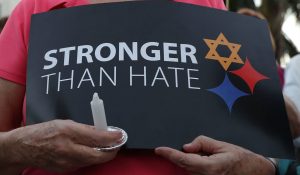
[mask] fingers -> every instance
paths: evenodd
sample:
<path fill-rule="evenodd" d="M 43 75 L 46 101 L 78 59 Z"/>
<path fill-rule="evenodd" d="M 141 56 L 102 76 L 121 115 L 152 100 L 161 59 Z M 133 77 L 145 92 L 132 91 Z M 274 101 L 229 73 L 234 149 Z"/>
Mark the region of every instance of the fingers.
<path fill-rule="evenodd" d="M 114 150 L 105 152 L 94 150 L 96 149 L 87 146 L 81 145 L 74 145 L 74 150 L 72 151 L 76 157 L 79 162 L 86 162 L 86 165 L 89 165 L 103 163 L 107 162 L 113 159 L 116 155 L 119 150 L 119 149 Z"/>
<path fill-rule="evenodd" d="M 56 172 L 74 171 L 75 170 L 79 168 L 93 165 L 107 162 L 113 159 L 116 155 L 118 151 L 119 150 L 115 150 L 110 152 L 101 152 L 94 150 L 94 149 L 87 146 L 75 144 L 68 144 L 65 149 L 60 149 L 60 151 L 53 151 L 57 154 L 53 155 L 54 159 L 53 158 L 47 161 L 47 165 L 41 166 L 42 168 Z"/>
<path fill-rule="evenodd" d="M 165 147 L 160 147 L 155 149 L 155 153 L 167 159 L 177 165 L 188 170 L 189 171 L 195 171 L 195 169 L 201 169 L 203 168 L 211 165 L 211 161 L 206 157 L 202 157 L 202 156 L 196 154 L 192 154 L 184 153 L 180 151 L 171 148 Z"/>
<path fill-rule="evenodd" d="M 219 141 L 218 141 L 208 137 L 204 136 L 200 136 L 195 139 L 195 140 L 190 143 L 183 146 L 184 151 L 185 151 L 189 153 L 205 153 L 210 155 L 211 154 L 219 153 L 221 149 L 222 148 L 226 145 L 223 145 L 226 143 Z"/>
<path fill-rule="evenodd" d="M 93 126 L 83 124 L 70 121 L 66 121 L 68 122 L 67 132 L 71 135 L 71 139 L 76 143 L 91 147 L 101 147 L 114 145 L 120 141 L 122 137 L 122 133 L 119 131 L 100 131 L 96 130 Z"/>
<path fill-rule="evenodd" d="M 255 17 L 261 19 L 265 19 L 265 18 L 260 12 L 252 10 L 252 9 L 247 8 L 243 8 L 239 10 L 238 11 L 237 13 L 246 15 Z"/>
<path fill-rule="evenodd" d="M 118 143 L 122 136 L 122 132 L 115 132 L 97 131 L 92 126 L 81 124 L 68 120 L 55 120 L 40 124 L 32 125 L 14 130 L 10 132 L 11 144 L 14 145 L 14 152 L 11 153 L 14 158 L 23 165 L 32 167 L 36 167 L 53 171 L 62 172 L 72 170 L 81 167 L 106 162 L 114 158 L 119 150 L 115 150 L 111 152 L 99 152 L 93 149 L 93 147 L 99 147 L 112 145 L 114 143 Z"/>
<path fill-rule="evenodd" d="M 93 165 L 107 162 L 113 159 L 116 155 L 119 150 L 120 149 L 113 150 L 108 152 L 104 152 L 98 151 L 91 147 L 80 144 L 72 143 L 71 141 L 63 142 L 59 143 L 54 151 L 53 149 L 53 158 L 49 161 L 52 162 L 51 170 L 53 167 L 55 171 L 60 172 L 74 170 L 81 167 L 84 167 Z"/>

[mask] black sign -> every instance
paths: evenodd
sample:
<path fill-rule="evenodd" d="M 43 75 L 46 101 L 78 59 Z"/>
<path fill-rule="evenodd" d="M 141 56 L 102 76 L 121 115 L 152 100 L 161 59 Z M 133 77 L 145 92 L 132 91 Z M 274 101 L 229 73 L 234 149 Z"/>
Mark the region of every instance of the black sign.
<path fill-rule="evenodd" d="M 108 124 L 122 128 L 127 131 L 129 138 L 127 148 L 151 149 L 160 146 L 170 146 L 179 149 L 185 143 L 192 141 L 196 136 L 204 135 L 245 147 L 266 156 L 282 158 L 293 158 L 293 148 L 274 58 L 266 22 L 251 17 L 247 17 L 224 11 L 180 3 L 144 1 L 93 5 L 58 10 L 32 16 L 27 79 L 27 123 L 32 124 L 57 119 L 68 119 L 87 124 L 93 124 L 90 102 L 95 91 L 104 101 Z"/>

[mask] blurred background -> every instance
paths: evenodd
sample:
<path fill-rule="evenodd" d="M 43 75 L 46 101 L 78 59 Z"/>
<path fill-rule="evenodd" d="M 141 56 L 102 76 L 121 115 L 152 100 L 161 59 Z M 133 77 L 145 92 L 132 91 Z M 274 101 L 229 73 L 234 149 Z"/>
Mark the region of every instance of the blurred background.
<path fill-rule="evenodd" d="M 288 62 L 289 62 L 291 57 L 295 56 L 300 50 L 300 25 L 299 21 L 300 17 L 300 0 L 225 0 L 227 5 L 230 10 L 235 12 L 242 8 L 249 8 L 258 11 L 264 15 L 268 21 L 275 41 L 276 47 L 276 58 L 282 67 L 285 67 Z"/>
<path fill-rule="evenodd" d="M 299 21 L 300 17 L 300 0 L 224 0 L 230 10 L 235 12 L 242 8 L 249 8 L 261 12 L 265 16 L 269 23 L 276 45 L 276 58 L 278 62 L 284 68 L 290 60 L 290 58 L 296 55 L 300 50 L 300 25 Z M 20 0 L 0 0 L 0 18 L 8 16 L 16 5 Z"/>
<path fill-rule="evenodd" d="M 4 17 L 9 15 L 15 6 L 20 0 L 0 0 L 0 17 Z"/>

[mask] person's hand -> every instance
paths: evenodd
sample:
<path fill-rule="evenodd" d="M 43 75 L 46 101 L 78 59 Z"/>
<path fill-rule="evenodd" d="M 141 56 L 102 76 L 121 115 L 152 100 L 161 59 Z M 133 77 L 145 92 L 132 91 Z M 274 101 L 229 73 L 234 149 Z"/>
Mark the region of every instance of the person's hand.
<path fill-rule="evenodd" d="M 263 157 L 252 152 L 237 146 L 227 143 L 219 141 L 204 136 L 200 136 L 191 143 L 187 144 L 183 147 L 185 153 L 171 148 L 166 147 L 162 147 L 156 148 L 155 153 L 169 160 L 179 166 L 187 170 L 190 174 L 197 175 L 275 175 L 275 167 L 270 161 Z"/>
<path fill-rule="evenodd" d="M 251 16 L 261 19 L 266 19 L 266 17 L 261 13 L 257 11 L 247 8 L 242 8 L 238 10 L 237 13 L 249 16 Z"/>
<path fill-rule="evenodd" d="M 49 122 L 23 127 L 7 132 L 1 140 L 1 147 L 2 151 L 1 156 L 3 156 L 13 164 L 20 165 L 23 167 L 36 167 L 52 171 L 61 172 L 72 170 L 82 167 L 106 162 L 113 159 L 118 151 L 118 150 L 107 152 L 96 151 L 93 147 L 110 146 L 119 141 L 122 136 L 121 132 L 98 131 L 92 126 L 86 125 L 74 122 L 70 120 L 55 120 Z"/>

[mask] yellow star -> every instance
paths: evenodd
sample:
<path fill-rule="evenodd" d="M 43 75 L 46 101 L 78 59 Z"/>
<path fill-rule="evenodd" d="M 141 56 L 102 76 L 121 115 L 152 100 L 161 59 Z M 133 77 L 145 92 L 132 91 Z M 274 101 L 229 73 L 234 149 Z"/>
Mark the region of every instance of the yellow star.
<path fill-rule="evenodd" d="M 204 39 L 205 42 L 210 49 L 205 58 L 219 61 L 219 62 L 226 71 L 232 63 L 244 64 L 244 63 L 238 54 L 239 51 L 241 47 L 241 45 L 239 44 L 230 43 L 224 35 L 223 33 L 220 33 L 217 39 L 215 40 L 208 39 Z M 226 57 L 220 56 L 218 52 L 217 51 L 217 47 L 220 45 L 224 45 L 228 47 L 231 52 L 230 56 L 228 57 Z"/>

